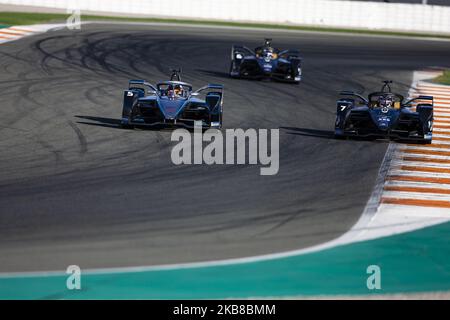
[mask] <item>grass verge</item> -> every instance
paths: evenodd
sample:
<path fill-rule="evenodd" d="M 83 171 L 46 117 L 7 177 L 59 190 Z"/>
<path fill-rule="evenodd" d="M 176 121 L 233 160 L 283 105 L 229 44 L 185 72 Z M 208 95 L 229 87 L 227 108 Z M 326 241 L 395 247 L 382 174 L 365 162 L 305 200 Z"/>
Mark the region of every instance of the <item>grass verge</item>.
<path fill-rule="evenodd" d="M 251 23 L 232 22 L 220 21 L 191 20 L 177 19 L 143 18 L 118 17 L 108 16 L 82 15 L 82 20 L 97 21 L 141 22 L 189 24 L 205 25 L 257 28 L 275 29 L 284 30 L 314 31 L 321 32 L 350 33 L 373 35 L 396 36 L 406 36 L 413 37 L 450 39 L 450 35 L 403 32 L 357 29 L 336 28 L 307 26 L 300 26 L 273 24 Z M 35 13 L 17 12 L 0 12 L 0 25 L 27 25 L 41 23 L 63 22 L 67 19 L 68 15 L 62 14 Z"/>
<path fill-rule="evenodd" d="M 447 85 L 450 85 L 450 70 L 445 70 L 442 75 L 437 77 L 438 78 L 433 79 L 434 84 L 435 83 Z"/>
<path fill-rule="evenodd" d="M 63 21 L 67 19 L 68 15 L 64 14 L 56 14 L 36 13 L 14 12 L 0 12 L 0 25 L 4 25 L 8 26 L 15 25 L 29 25 L 33 24 L 55 22 L 59 22 Z"/>

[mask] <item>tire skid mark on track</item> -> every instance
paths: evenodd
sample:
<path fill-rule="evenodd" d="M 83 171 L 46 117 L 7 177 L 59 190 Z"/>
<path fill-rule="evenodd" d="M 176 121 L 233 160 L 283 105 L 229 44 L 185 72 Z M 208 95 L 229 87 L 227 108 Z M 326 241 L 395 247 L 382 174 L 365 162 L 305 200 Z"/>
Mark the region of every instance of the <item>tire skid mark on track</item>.
<path fill-rule="evenodd" d="M 69 126 L 73 129 L 76 134 L 80 144 L 80 154 L 83 155 L 87 152 L 88 149 L 87 144 L 86 138 L 82 132 L 78 127 L 73 121 L 69 120 L 68 122 Z"/>
<path fill-rule="evenodd" d="M 43 47 L 48 43 L 56 40 L 60 41 L 64 41 L 73 37 L 71 36 L 61 35 L 57 36 L 47 37 L 37 41 L 34 45 L 38 52 L 42 54 L 40 65 L 43 71 L 52 76 L 54 72 L 58 70 L 63 71 L 67 71 L 68 67 L 70 71 L 70 69 L 74 68 L 78 71 L 83 72 L 83 73 L 89 71 L 97 72 L 100 74 L 104 73 L 107 74 L 103 69 L 95 69 L 89 66 L 85 61 L 87 58 L 82 51 L 79 56 L 84 57 L 79 61 L 76 59 L 68 59 L 67 56 L 62 57 L 57 54 L 62 53 L 67 53 L 65 48 L 59 50 L 55 52 L 51 52 Z M 57 67 L 54 65 L 49 65 L 53 60 L 60 61 L 64 66 Z"/>

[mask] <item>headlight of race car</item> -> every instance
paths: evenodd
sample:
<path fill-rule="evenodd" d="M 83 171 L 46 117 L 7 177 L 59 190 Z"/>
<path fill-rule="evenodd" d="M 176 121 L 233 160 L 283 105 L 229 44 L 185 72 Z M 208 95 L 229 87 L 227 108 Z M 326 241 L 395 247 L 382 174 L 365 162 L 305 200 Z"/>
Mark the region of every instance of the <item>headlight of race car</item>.
<path fill-rule="evenodd" d="M 240 60 L 241 59 L 243 58 L 242 54 L 238 53 L 236 55 L 236 59 Z"/>

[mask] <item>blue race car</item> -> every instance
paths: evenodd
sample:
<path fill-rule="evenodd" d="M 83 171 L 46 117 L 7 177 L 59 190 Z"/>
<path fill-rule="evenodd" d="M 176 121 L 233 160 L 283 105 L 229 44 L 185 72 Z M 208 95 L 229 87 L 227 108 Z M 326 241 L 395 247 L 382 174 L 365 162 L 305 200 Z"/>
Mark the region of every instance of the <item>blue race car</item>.
<path fill-rule="evenodd" d="M 271 46 L 271 39 L 265 39 L 264 45 L 257 48 L 253 51 L 243 46 L 233 45 L 231 53 L 230 77 L 235 78 L 258 79 L 268 78 L 280 81 L 295 83 L 299 83 L 302 78 L 302 60 L 298 50 L 284 50 L 282 51 Z"/>
<path fill-rule="evenodd" d="M 190 128 L 194 127 L 194 122 L 200 122 L 203 128 L 222 128 L 223 102 L 223 86 L 218 84 L 209 84 L 193 92 L 192 85 L 181 81 L 180 70 L 172 70 L 172 75 L 170 81 L 160 82 L 154 86 L 144 80 L 129 80 L 129 89 L 124 91 L 123 106 L 121 123 L 123 128 L 131 128 L 135 126 L 181 126 Z"/>
<path fill-rule="evenodd" d="M 335 126 L 335 138 L 343 138 L 355 136 L 363 137 L 384 138 L 391 138 L 401 140 L 412 140 L 417 142 L 428 143 L 432 143 L 433 115 L 433 96 L 420 96 L 404 102 L 404 96 L 392 92 L 390 85 L 393 81 L 385 81 L 381 91 L 369 94 L 368 99 L 354 92 L 348 91 L 343 91 L 340 93 L 343 97 L 337 101 L 337 110 Z"/>

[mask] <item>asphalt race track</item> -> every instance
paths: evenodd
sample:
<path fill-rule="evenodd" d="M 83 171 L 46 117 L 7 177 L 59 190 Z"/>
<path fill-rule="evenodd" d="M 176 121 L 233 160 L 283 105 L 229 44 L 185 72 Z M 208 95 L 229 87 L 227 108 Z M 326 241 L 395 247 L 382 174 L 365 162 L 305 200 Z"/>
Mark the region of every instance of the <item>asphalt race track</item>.
<path fill-rule="evenodd" d="M 59 30 L 0 45 L 0 271 L 63 270 L 72 263 L 87 268 L 153 265 L 243 257 L 303 248 L 330 240 L 344 233 L 358 220 L 370 195 L 388 143 L 384 141 L 340 141 L 332 139 L 337 92 L 343 88 L 365 93 L 379 88 L 383 79 L 395 80 L 395 88 L 405 94 L 411 82 L 413 70 L 432 65 L 449 66 L 450 42 L 324 34 L 253 31 L 208 28 L 105 24 L 83 26 L 81 31 Z M 167 80 L 169 67 L 183 68 L 184 79 L 197 88 L 209 82 L 225 84 L 224 128 L 280 128 L 280 172 L 274 176 L 259 176 L 259 165 L 174 166 L 171 161 L 171 130 L 127 130 L 119 128 L 122 94 L 130 78 L 142 78 L 152 82 Z M 301 49 L 304 59 L 304 80 L 299 86 L 262 81 L 231 80 L 228 75 L 231 44 L 235 43 L 255 47 L 267 36 L 272 37 L 274 46 Z"/>

